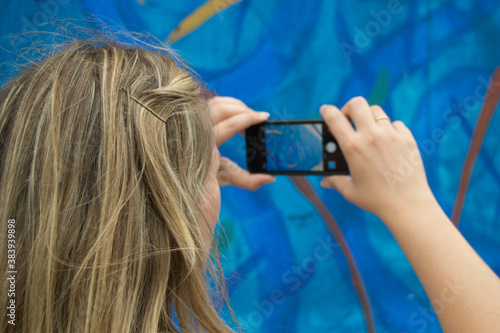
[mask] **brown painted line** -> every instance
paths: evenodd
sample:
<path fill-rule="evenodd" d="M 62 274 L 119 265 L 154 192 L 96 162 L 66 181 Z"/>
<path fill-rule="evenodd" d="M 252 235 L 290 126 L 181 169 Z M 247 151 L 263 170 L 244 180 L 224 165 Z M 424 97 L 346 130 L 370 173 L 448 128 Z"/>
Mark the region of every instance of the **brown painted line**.
<path fill-rule="evenodd" d="M 366 322 L 368 333 L 375 333 L 375 326 L 373 312 L 363 280 L 349 246 L 337 222 L 323 201 L 318 195 L 308 180 L 302 176 L 295 176 L 290 178 L 297 189 L 311 202 L 322 217 L 339 246 L 347 262 L 351 279 L 351 282 L 361 304 Z"/>
<path fill-rule="evenodd" d="M 459 182 L 456 199 L 453 207 L 451 220 L 458 229 L 461 214 L 462 212 L 473 169 L 481 148 L 485 136 L 493 115 L 500 99 L 500 67 L 497 67 L 493 75 L 487 90 L 483 104 L 473 132 L 470 145 L 467 153 L 464 162 Z"/>

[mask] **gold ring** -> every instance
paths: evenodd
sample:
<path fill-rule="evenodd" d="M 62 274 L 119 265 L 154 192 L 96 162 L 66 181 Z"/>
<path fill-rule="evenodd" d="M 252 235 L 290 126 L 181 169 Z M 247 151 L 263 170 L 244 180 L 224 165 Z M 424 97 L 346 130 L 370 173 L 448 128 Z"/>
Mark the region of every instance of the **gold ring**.
<path fill-rule="evenodd" d="M 382 115 L 383 116 L 379 116 L 375 118 L 375 120 L 376 122 L 383 119 L 386 119 L 390 121 L 390 118 L 388 116 Z"/>

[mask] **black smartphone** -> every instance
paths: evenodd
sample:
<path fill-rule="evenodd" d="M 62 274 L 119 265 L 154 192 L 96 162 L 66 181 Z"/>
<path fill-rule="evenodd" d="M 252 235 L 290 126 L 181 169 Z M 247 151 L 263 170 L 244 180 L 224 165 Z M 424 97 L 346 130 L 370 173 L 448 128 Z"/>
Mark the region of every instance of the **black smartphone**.
<path fill-rule="evenodd" d="M 323 120 L 289 120 L 285 121 L 268 121 L 252 126 L 246 130 L 247 169 L 252 173 L 263 173 L 277 175 L 320 175 L 349 174 L 348 166 L 336 140 Z"/>

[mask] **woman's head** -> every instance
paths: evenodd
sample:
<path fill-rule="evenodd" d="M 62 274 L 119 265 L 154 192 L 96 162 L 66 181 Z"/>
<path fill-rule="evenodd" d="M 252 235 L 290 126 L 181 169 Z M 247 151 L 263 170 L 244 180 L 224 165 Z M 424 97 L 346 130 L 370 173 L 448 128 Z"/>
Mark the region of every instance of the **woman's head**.
<path fill-rule="evenodd" d="M 210 235 L 218 210 L 219 191 L 212 194 L 214 166 L 217 160 L 206 93 L 197 81 L 171 57 L 143 49 L 122 47 L 116 44 L 79 41 L 45 60 L 29 67 L 0 90 L 0 180 L 1 220 L 16 219 L 16 267 L 17 271 L 16 308 L 17 323 L 24 331 L 113 332 L 134 332 L 175 331 L 176 322 L 182 331 L 226 331 L 210 303 L 210 298 L 205 289 L 206 249 L 204 237 Z M 7 239 L 6 224 L 1 223 L 2 243 Z M 166 120 L 166 124 L 147 111 L 144 105 Z M 6 325 L 6 316 L 2 316 L 2 330 Z M 1 300 L 6 307 L 7 296 Z"/>

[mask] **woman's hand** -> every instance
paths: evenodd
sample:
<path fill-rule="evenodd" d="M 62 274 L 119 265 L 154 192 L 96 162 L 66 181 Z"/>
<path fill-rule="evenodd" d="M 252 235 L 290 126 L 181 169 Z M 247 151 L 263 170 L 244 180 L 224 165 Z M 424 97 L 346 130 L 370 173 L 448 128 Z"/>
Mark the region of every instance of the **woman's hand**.
<path fill-rule="evenodd" d="M 412 133 L 401 121 L 391 121 L 379 106 L 369 106 L 366 100 L 360 96 L 352 99 L 340 110 L 330 105 L 321 106 L 320 112 L 332 133 L 337 140 L 349 166 L 351 176 L 329 176 L 324 178 L 320 184 L 324 187 L 332 187 L 341 193 L 346 199 L 354 204 L 379 216 L 422 199 L 434 198 L 428 185 L 420 153 Z M 356 130 L 351 126 L 349 119 L 353 120 Z"/>
<path fill-rule="evenodd" d="M 370 107 L 364 98 L 353 98 L 341 111 L 332 106 L 323 106 L 320 111 L 344 153 L 352 176 L 337 176 L 325 177 L 322 181 L 323 186 L 336 188 L 347 200 L 379 216 L 394 236 L 413 268 L 433 305 L 444 332 L 500 332 L 500 281 L 498 277 L 472 248 L 448 218 L 435 199 L 428 185 L 421 158 L 415 139 L 407 127 L 400 121 L 391 122 L 379 106 Z M 354 120 L 356 131 L 350 124 L 348 118 Z"/>
<path fill-rule="evenodd" d="M 218 147 L 239 132 L 243 131 L 252 125 L 266 121 L 270 114 L 266 112 L 257 112 L 249 108 L 240 100 L 230 97 L 223 97 L 217 96 L 208 101 L 214 115 L 214 128 L 216 143 Z M 225 157 L 220 157 L 220 167 L 218 175 L 219 186 L 232 185 L 245 189 L 255 190 L 264 185 L 275 181 L 275 177 L 270 175 L 262 174 L 251 174 L 247 171 L 239 167 L 236 163 Z"/>

